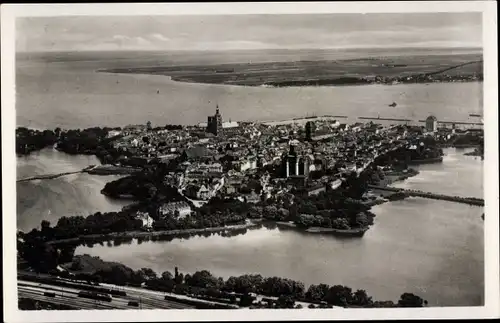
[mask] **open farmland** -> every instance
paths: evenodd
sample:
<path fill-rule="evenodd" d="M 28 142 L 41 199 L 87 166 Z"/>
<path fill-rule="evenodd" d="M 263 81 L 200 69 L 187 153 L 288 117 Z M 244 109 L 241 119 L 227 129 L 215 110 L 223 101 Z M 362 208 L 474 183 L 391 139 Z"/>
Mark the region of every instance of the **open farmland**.
<path fill-rule="evenodd" d="M 428 75 L 446 75 L 450 77 L 463 77 L 482 76 L 483 63 L 481 54 L 449 54 L 447 55 L 425 55 L 403 56 L 368 58 L 329 60 L 308 60 L 277 62 L 243 63 L 220 64 L 214 65 L 164 66 L 132 67 L 100 70 L 100 72 L 119 73 L 148 74 L 170 76 L 173 80 L 187 82 L 237 85 L 254 86 L 268 85 L 273 86 L 328 85 L 359 84 L 373 83 L 376 78 L 390 80 L 412 76 L 416 77 Z"/>

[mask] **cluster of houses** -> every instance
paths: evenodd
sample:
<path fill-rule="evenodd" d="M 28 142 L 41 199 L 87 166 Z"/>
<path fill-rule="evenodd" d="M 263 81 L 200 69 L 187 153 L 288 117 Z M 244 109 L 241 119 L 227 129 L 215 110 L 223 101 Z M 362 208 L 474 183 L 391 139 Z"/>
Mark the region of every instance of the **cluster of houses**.
<path fill-rule="evenodd" d="M 302 186 L 309 195 L 321 192 L 327 188 L 336 189 L 341 185 L 344 174 L 363 171 L 377 156 L 402 145 L 406 142 L 425 133 L 425 128 L 416 126 L 404 125 L 385 127 L 371 122 L 367 123 L 342 124 L 335 120 L 318 120 L 308 121 L 306 125 L 292 122 L 279 124 L 247 123 L 233 123 L 214 133 L 205 132 L 204 125 L 186 127 L 176 130 L 153 130 L 148 125 L 129 126 L 119 131 L 110 132 L 109 137 L 117 137 L 114 142 L 115 148 L 130 152 L 133 157 L 128 157 L 128 162 L 135 158 L 147 163 L 154 160 L 168 164 L 175 159 L 179 164 L 163 179 L 166 184 L 177 187 L 184 196 L 194 201 L 207 201 L 216 195 L 231 196 L 252 203 L 274 196 L 286 194 L 298 186 Z M 192 211 L 188 203 L 182 202 L 173 202 L 159 207 L 158 213 L 160 217 L 168 216 L 183 217 L 189 215 Z M 151 227 L 152 221 L 149 216 L 141 213 L 137 215 L 143 222 L 145 227 Z M 436 129 L 435 134 L 448 136 L 460 130 Z M 333 169 L 335 174 L 326 176 L 324 171 Z M 313 179 L 311 174 L 320 174 Z"/>

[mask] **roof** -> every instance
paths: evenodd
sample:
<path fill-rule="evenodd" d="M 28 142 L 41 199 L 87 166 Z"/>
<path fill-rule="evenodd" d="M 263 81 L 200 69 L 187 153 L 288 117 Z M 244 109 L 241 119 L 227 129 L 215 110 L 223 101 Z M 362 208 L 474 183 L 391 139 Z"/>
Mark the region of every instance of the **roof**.
<path fill-rule="evenodd" d="M 184 150 L 184 152 L 188 158 L 196 158 L 203 157 L 208 155 L 208 151 L 206 147 L 202 146 L 198 146 L 190 148 Z"/>
<path fill-rule="evenodd" d="M 230 128 L 239 127 L 239 126 L 238 122 L 223 122 L 222 125 L 223 128 Z"/>
<path fill-rule="evenodd" d="M 170 202 L 162 205 L 161 207 L 164 208 L 177 208 L 186 207 L 190 207 L 190 206 L 187 202 L 183 201 L 177 201 L 175 202 Z"/>

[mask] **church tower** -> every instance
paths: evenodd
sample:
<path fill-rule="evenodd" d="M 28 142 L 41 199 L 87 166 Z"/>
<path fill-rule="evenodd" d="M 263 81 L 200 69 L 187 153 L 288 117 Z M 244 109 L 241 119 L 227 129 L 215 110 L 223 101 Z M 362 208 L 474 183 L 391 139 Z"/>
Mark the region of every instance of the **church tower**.
<path fill-rule="evenodd" d="M 206 131 L 215 135 L 216 136 L 220 133 L 222 132 L 222 118 L 218 105 L 216 107 L 216 112 L 214 116 L 208 116 L 207 125 L 207 127 Z"/>

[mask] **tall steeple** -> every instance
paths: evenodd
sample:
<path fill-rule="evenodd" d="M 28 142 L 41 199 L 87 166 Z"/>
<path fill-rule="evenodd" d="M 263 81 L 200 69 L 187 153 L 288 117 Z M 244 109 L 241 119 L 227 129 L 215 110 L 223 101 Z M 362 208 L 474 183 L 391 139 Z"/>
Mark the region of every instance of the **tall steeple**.
<path fill-rule="evenodd" d="M 217 136 L 222 130 L 223 126 L 222 125 L 222 116 L 221 116 L 218 104 L 216 106 L 216 112 L 214 116 L 208 116 L 207 125 L 207 132 L 213 133 L 213 134 Z"/>

